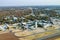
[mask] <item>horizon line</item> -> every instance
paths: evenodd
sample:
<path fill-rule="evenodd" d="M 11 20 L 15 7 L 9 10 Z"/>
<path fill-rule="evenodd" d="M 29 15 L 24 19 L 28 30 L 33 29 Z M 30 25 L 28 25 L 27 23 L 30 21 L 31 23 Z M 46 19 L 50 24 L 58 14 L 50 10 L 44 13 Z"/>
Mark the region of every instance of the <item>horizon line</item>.
<path fill-rule="evenodd" d="M 21 6 L 60 6 L 60 5 L 18 5 Z M 19 7 L 15 5 L 13 6 L 0 6 L 1 7 Z"/>

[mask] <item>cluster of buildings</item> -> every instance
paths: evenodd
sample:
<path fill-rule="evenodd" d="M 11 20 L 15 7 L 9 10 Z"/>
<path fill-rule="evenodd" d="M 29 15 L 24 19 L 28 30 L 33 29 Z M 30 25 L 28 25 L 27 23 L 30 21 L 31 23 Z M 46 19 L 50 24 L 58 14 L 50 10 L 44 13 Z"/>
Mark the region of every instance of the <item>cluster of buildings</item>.
<path fill-rule="evenodd" d="M 15 28 L 17 26 L 18 27 L 26 29 L 32 29 L 33 30 L 39 28 L 39 27 L 47 29 L 45 28 L 50 27 L 53 25 L 50 21 L 40 20 L 33 20 L 35 21 L 28 20 L 28 22 L 21 21 L 21 22 L 13 24 Z"/>
<path fill-rule="evenodd" d="M 16 23 L 11 25 L 13 25 L 13 27 L 16 27 L 17 28 L 17 27 L 24 28 L 24 29 L 35 29 L 39 27 L 41 27 L 46 29 L 47 27 L 51 27 L 52 25 L 60 25 L 60 19 L 54 17 L 50 17 L 50 20 L 49 21 L 46 21 L 46 20 L 34 20 L 34 21 L 28 20 L 28 22 L 24 22 L 23 19 L 26 19 L 23 17 L 20 18 L 21 19 L 21 22 Z M 12 20 L 9 20 L 13 22 L 14 21 L 18 20 L 18 17 L 16 17 L 14 15 L 12 17 L 8 16 L 5 18 L 4 19 L 12 19 Z M 32 10 L 32 13 L 27 16 L 32 15 L 32 16 L 35 16 L 32 9 L 31 9 Z M 40 16 L 44 16 L 44 17 L 47 16 L 46 14 L 40 14 Z M 7 27 L 7 26 L 5 26 L 6 24 L 5 24 L 3 28 L 7 29 L 5 27 Z M 0 27 L 1 30 L 2 28 Z M 20 25 L 18 26 L 18 25 Z M 12 19 L 13 18 L 13 19 Z"/>

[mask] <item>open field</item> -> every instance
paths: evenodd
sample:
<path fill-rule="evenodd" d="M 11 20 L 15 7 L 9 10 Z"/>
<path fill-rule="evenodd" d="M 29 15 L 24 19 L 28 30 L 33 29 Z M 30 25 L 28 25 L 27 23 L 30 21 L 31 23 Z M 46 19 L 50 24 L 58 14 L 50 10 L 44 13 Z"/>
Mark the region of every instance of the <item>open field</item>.
<path fill-rule="evenodd" d="M 39 28 L 38 28 L 34 30 L 24 30 L 24 31 L 17 29 L 10 28 L 10 29 L 5 31 L 4 33 L 4 31 L 0 31 L 0 35 L 3 36 L 2 34 L 3 34 L 7 35 L 5 34 L 8 33 L 10 34 L 7 34 L 8 36 L 12 35 L 11 36 L 17 36 L 15 37 L 19 40 L 36 40 L 37 38 L 41 38 L 45 36 L 51 35 L 55 33 L 59 33 L 60 31 L 60 30 L 55 30 L 52 28 L 53 29 L 49 28 L 47 28 L 52 30 L 48 31 L 43 30 L 45 29 Z M 10 32 L 11 29 L 13 34 L 11 35 L 9 32 Z M 6 40 L 9 38 L 6 36 L 7 38 Z M 5 40 L 4 38 L 3 40 Z M 12 27 L 12 26 L 11 25 L 11 27 Z M 12 37 L 12 38 L 13 38 L 14 37 Z M 10 39 L 11 39 L 11 38 L 10 37 Z"/>

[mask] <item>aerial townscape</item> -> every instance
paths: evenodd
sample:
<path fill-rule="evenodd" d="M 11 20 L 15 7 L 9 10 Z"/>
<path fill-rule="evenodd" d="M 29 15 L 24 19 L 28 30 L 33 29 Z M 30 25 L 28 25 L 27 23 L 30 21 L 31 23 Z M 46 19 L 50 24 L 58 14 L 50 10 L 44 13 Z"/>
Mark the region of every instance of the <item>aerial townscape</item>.
<path fill-rule="evenodd" d="M 20 6 L 16 7 L 12 6 L 14 7 L 0 7 L 0 40 L 60 40 L 60 6 Z"/>

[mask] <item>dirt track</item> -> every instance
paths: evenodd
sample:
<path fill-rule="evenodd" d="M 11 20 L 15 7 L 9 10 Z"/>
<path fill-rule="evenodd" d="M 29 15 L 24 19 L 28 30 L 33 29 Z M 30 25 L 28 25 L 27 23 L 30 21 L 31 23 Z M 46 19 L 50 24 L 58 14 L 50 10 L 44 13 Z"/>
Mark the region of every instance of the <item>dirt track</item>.
<path fill-rule="evenodd" d="M 18 38 L 11 33 L 3 33 L 5 34 L 0 34 L 0 40 L 18 40 Z"/>

